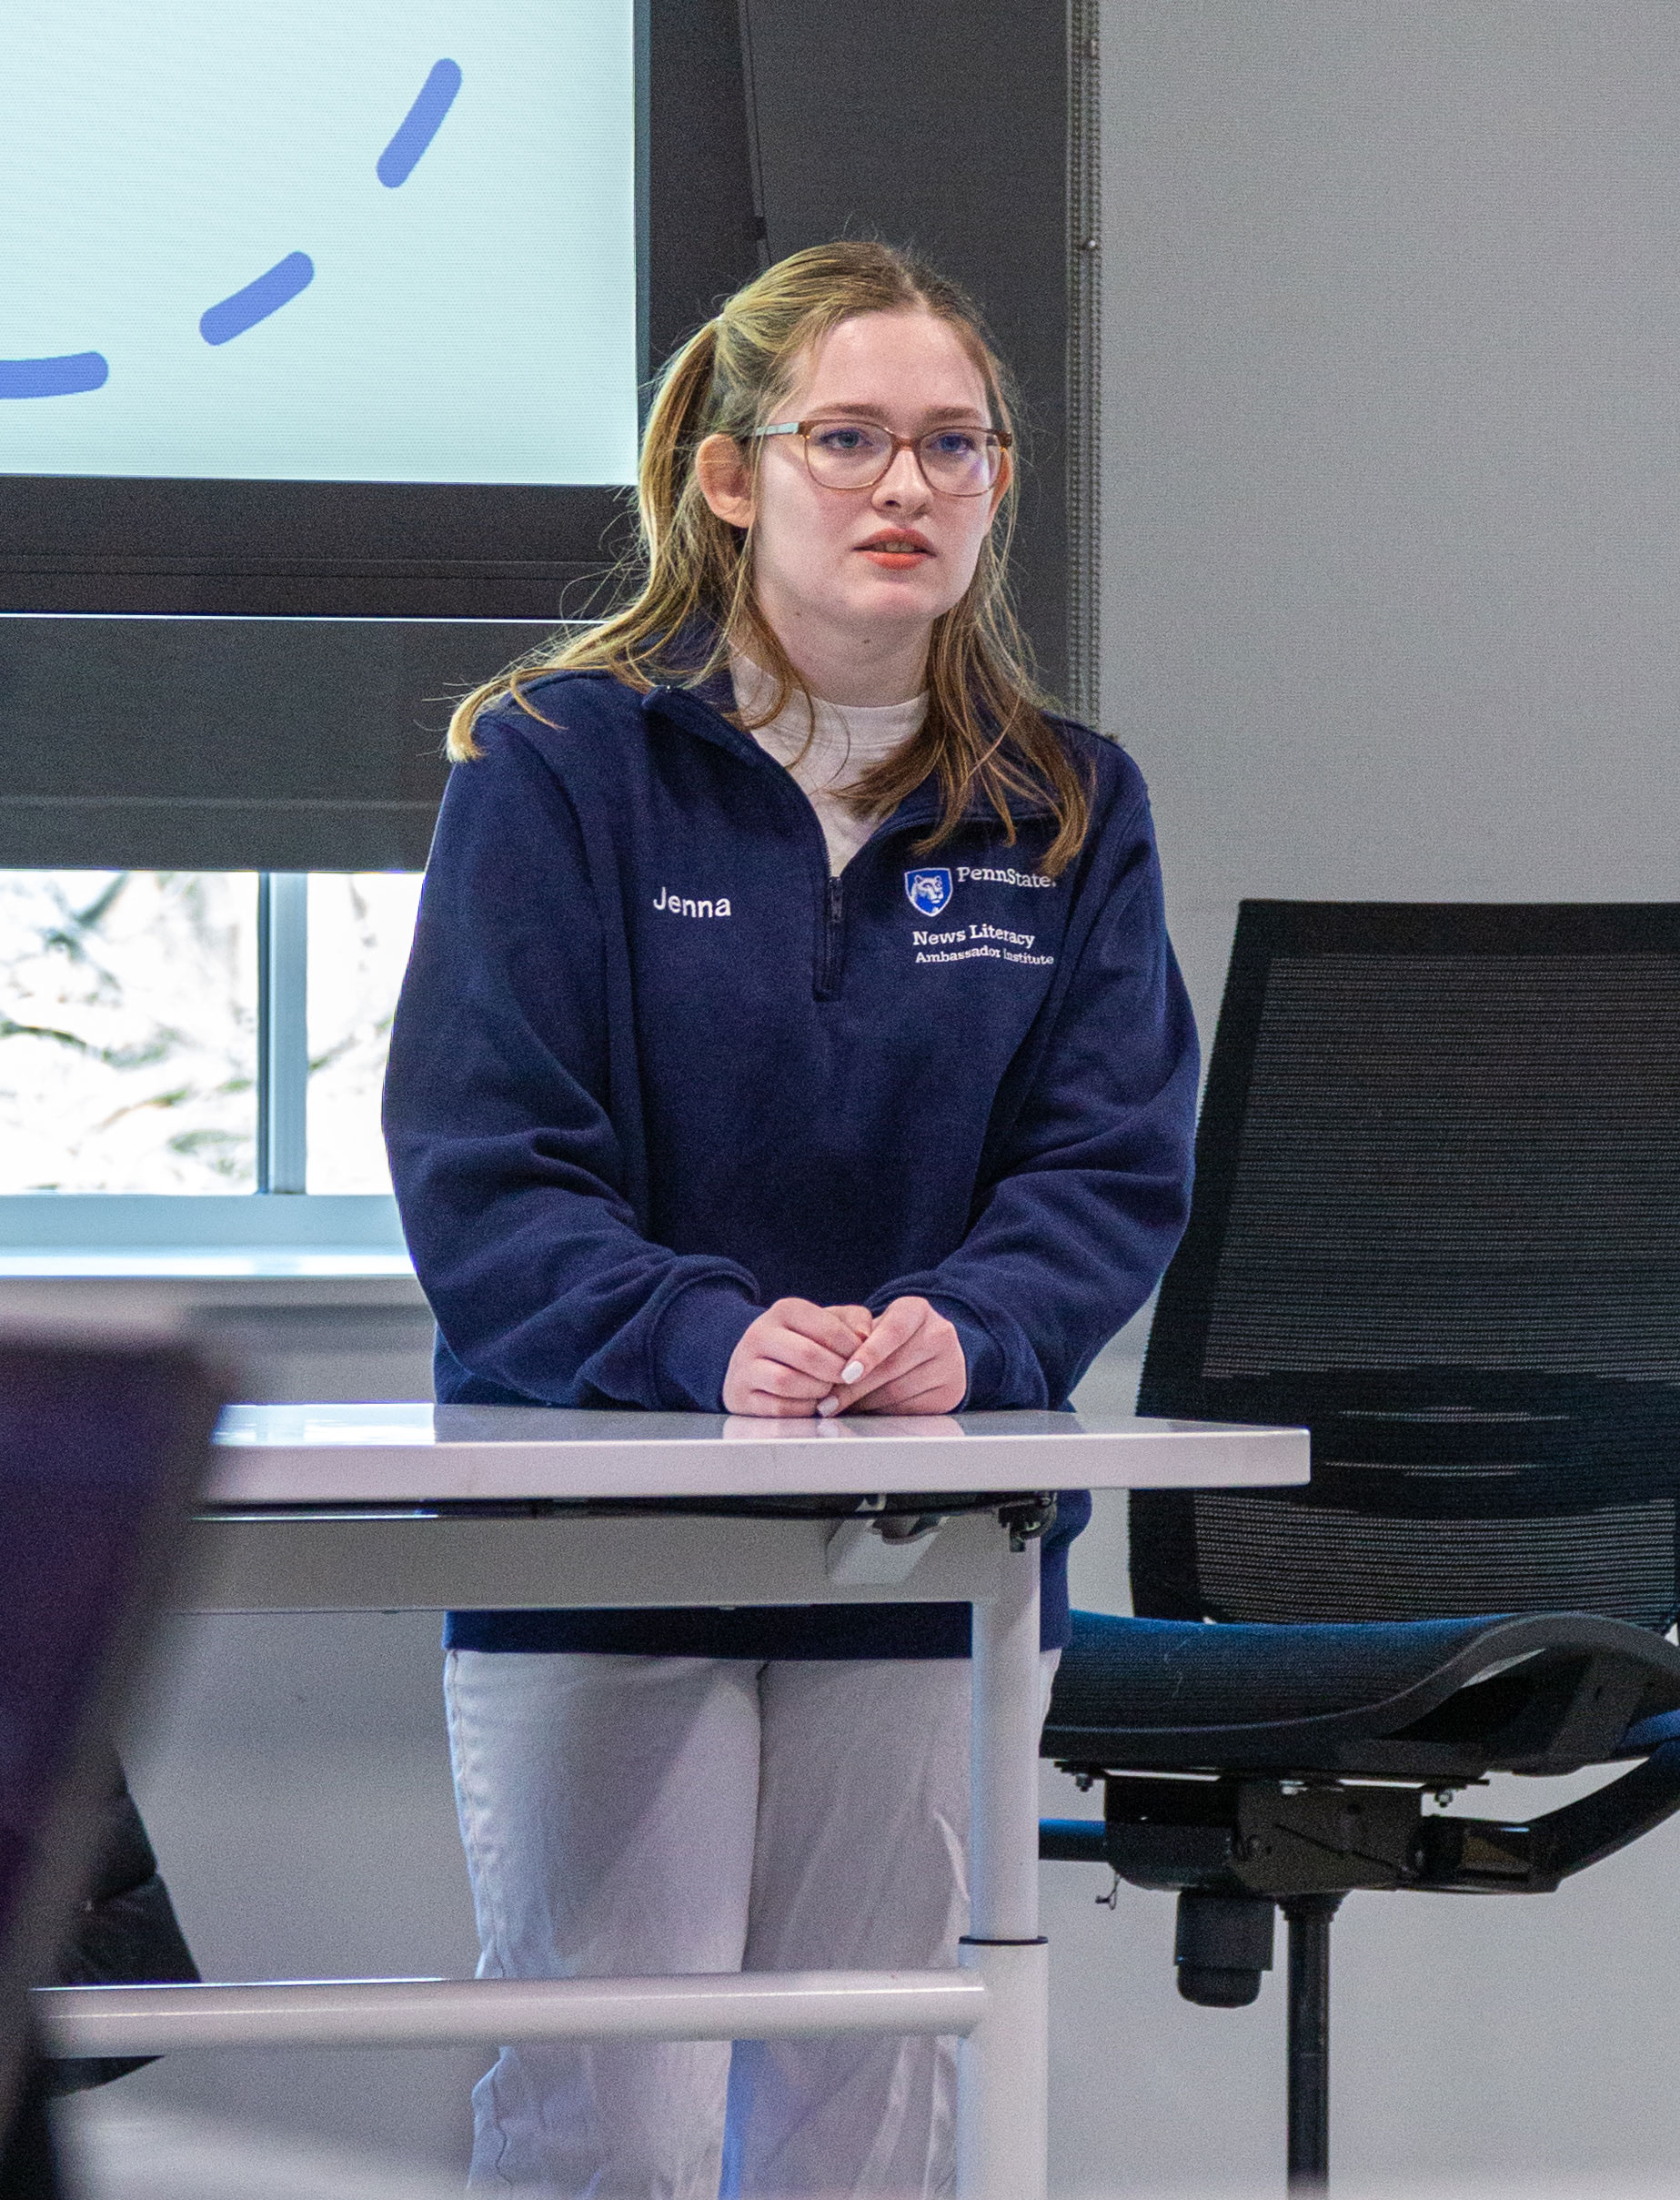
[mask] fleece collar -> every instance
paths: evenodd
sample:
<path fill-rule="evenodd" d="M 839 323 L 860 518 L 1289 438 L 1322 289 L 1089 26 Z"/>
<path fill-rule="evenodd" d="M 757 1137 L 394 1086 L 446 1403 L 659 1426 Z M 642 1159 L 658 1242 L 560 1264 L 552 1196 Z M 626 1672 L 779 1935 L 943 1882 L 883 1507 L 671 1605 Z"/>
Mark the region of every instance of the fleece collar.
<path fill-rule="evenodd" d="M 734 707 L 733 690 L 726 669 L 691 688 L 659 684 L 641 698 L 640 707 L 645 716 L 667 721 L 759 768 L 780 772 L 781 766 L 749 735 L 730 723 L 723 713 Z M 877 828 L 917 827 L 934 822 L 941 812 L 938 785 L 930 779 L 912 791 Z M 967 822 L 996 823 L 995 812 L 981 794 L 972 793 L 963 812 Z M 1042 795 L 1019 801 L 1018 815 L 1042 816 L 1050 814 L 1052 805 Z"/>

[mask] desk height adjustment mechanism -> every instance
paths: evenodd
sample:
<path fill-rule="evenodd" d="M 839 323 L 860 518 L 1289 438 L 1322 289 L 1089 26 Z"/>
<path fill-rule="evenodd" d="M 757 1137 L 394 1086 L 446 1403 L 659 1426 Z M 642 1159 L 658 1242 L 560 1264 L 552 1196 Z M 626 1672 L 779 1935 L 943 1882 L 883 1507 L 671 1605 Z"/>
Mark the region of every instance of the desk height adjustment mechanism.
<path fill-rule="evenodd" d="M 890 1586 L 908 1579 L 942 1527 L 944 1516 L 934 1513 L 886 1513 L 884 1497 L 861 1499 L 857 1512 L 839 1522 L 830 1533 L 826 1545 L 826 1570 L 830 1580 L 840 1586 Z"/>
<path fill-rule="evenodd" d="M 1054 1525 L 1057 1512 L 1057 1495 L 1054 1491 L 1033 1493 L 1009 1500 L 999 1508 L 999 1520 L 1009 1531 L 1011 1551 L 1016 1554 L 1022 1552 L 1029 1542 L 1046 1536 Z"/>

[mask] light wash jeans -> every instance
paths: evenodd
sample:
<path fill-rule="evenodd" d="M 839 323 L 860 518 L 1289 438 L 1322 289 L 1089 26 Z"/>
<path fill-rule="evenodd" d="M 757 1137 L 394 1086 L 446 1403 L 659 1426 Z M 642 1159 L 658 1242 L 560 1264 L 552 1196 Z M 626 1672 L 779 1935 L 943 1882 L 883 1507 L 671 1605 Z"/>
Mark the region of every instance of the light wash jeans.
<path fill-rule="evenodd" d="M 966 1920 L 969 1672 L 967 1660 L 746 1661 L 656 1656 L 456 1651 L 446 1658 L 446 1696 L 460 1821 L 474 1895 L 484 1977 L 558 1977 L 951 1965 Z M 954 2041 L 843 2038 L 728 2044 L 623 2044 L 506 2047 L 474 2093 L 473 2185 L 614 2200 L 932 2200 L 953 2188 Z"/>

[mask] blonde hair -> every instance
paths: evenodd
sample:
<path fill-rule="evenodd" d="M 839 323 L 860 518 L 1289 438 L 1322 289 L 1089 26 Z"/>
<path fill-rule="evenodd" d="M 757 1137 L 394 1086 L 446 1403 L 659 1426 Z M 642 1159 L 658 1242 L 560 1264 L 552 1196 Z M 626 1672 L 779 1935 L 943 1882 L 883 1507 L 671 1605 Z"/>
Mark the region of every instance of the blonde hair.
<path fill-rule="evenodd" d="M 908 254 L 876 241 L 842 240 L 791 254 L 745 286 L 667 364 L 644 433 L 637 485 L 640 542 L 632 598 L 586 633 L 557 647 L 552 641 L 464 699 L 451 717 L 448 753 L 458 762 L 479 755 L 473 727 L 480 713 L 508 699 L 541 719 L 524 691 L 531 681 L 560 669 L 605 671 L 639 692 L 668 681 L 703 681 L 726 667 L 731 644 L 770 673 L 775 689 L 751 723 L 765 723 L 808 689 L 757 606 L 751 537 L 713 513 L 696 478 L 695 453 L 707 436 L 720 433 L 739 441 L 756 480 L 762 444 L 747 440 L 793 389 L 802 357 L 839 323 L 869 312 L 923 309 L 951 326 L 981 374 L 998 426 L 1009 429 L 1008 376 L 986 339 L 976 308 L 959 288 Z M 884 814 L 931 775 L 940 784 L 941 813 L 923 850 L 948 839 L 978 799 L 1015 840 L 1014 802 L 1051 810 L 1059 828 L 1041 864 L 1053 876 L 1074 858 L 1090 827 L 1090 785 L 1051 722 L 1008 596 L 1006 563 L 1015 496 L 1012 479 L 963 598 L 934 621 L 928 658 L 928 715 L 917 736 L 856 782 L 847 799 L 862 814 Z M 678 661 L 679 641 L 699 629 L 710 632 L 710 654 L 702 665 Z"/>

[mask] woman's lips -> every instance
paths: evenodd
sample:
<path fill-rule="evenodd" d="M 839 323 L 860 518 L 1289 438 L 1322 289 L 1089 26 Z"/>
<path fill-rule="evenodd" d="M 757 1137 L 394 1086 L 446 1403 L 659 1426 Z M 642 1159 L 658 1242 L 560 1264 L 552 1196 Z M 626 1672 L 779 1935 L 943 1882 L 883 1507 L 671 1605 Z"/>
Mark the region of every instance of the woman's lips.
<path fill-rule="evenodd" d="M 885 535 L 859 547 L 860 552 L 880 568 L 890 570 L 906 570 L 932 554 L 931 546 L 912 536 L 903 535 Z"/>

